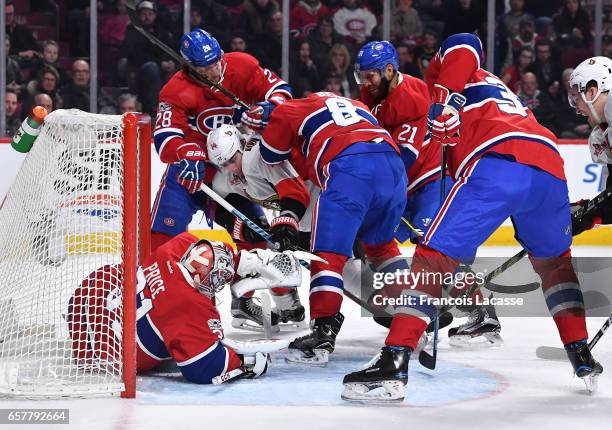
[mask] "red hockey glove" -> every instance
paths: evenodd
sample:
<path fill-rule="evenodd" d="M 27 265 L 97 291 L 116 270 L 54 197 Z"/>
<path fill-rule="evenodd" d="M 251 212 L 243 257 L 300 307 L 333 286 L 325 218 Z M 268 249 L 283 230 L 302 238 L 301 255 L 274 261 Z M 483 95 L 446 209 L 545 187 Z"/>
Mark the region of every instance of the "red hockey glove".
<path fill-rule="evenodd" d="M 446 88 L 435 83 L 432 98 L 432 104 L 430 107 L 428 115 L 428 128 L 433 142 L 440 144 L 453 146 L 458 143 L 461 123 L 459 112 L 466 101 L 465 97 L 458 93 L 452 93 Z"/>

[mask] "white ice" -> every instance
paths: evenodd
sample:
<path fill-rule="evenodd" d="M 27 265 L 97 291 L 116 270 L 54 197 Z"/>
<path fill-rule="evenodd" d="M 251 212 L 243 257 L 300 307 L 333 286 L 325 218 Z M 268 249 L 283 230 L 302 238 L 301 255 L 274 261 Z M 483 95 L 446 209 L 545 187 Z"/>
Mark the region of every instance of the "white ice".
<path fill-rule="evenodd" d="M 345 298 L 342 311 L 346 319 L 327 367 L 320 368 L 286 364 L 281 353 L 276 355 L 269 373 L 260 379 L 217 386 L 199 386 L 185 382 L 178 373 L 170 372 L 138 378 L 138 391 L 136 400 L 100 399 L 38 401 L 2 401 L 1 408 L 35 408 L 50 407 L 70 409 L 70 425 L 51 428 L 98 429 L 247 429 L 391 429 L 395 426 L 404 429 L 474 428 L 495 430 L 508 429 L 608 429 L 612 420 L 612 331 L 604 336 L 593 352 L 604 367 L 597 394 L 588 395 L 582 381 L 572 376 L 571 365 L 565 361 L 545 361 L 535 357 L 535 348 L 540 345 L 562 346 L 551 318 L 502 318 L 504 346 L 498 349 L 467 351 L 450 347 L 442 330 L 438 367 L 433 371 L 424 368 L 415 360 L 411 361 L 405 403 L 391 406 L 375 406 L 346 403 L 340 399 L 342 375 L 357 369 L 380 349 L 387 331 L 363 316 L 357 306 Z M 241 332 L 230 327 L 229 299 L 220 305 L 226 336 L 242 339 L 259 337 L 256 333 Z M 612 248 L 574 248 L 573 254 L 585 256 L 612 256 Z M 496 256 L 512 256 L 517 249 L 488 247 L 481 250 L 479 255 Z M 589 318 L 588 326 L 591 337 L 600 327 L 606 318 Z M 290 339 L 307 332 L 302 331 L 282 331 L 278 337 Z M 299 289 L 303 301 L 307 302 L 307 283 Z"/>

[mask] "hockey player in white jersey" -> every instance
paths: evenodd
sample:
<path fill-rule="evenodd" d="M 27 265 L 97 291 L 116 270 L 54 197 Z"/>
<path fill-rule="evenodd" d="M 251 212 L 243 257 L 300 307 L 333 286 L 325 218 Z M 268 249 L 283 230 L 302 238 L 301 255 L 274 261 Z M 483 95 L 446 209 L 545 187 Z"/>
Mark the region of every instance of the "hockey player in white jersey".
<path fill-rule="evenodd" d="M 608 189 L 612 188 L 612 181 L 610 173 L 612 162 L 612 149 L 610 143 L 612 131 L 612 97 L 609 96 L 612 89 L 612 60 L 606 57 L 591 57 L 579 64 L 570 76 L 569 83 L 570 89 L 568 95 L 570 105 L 575 108 L 577 113 L 588 117 L 589 124 L 594 127 L 588 139 L 590 152 L 594 162 L 606 164 L 608 174 L 606 185 Z M 612 201 L 608 200 L 596 211 L 591 212 L 591 215 L 582 217 L 578 220 L 574 220 L 572 227 L 574 236 L 601 224 L 612 224 Z M 572 212 L 589 205 L 589 200 L 581 200 L 571 205 Z"/>
<path fill-rule="evenodd" d="M 212 131 L 208 136 L 207 147 L 210 161 L 220 169 L 213 181 L 213 189 L 223 196 L 233 193 L 239 194 L 269 209 L 280 211 L 280 215 L 274 218 L 271 223 L 271 234 L 281 252 L 299 245 L 307 250 L 310 231 L 311 210 L 309 210 L 310 190 L 291 164 L 287 161 L 276 166 L 270 166 L 261 160 L 258 143 L 245 149 L 241 133 L 235 126 L 226 124 Z M 271 290 L 275 302 L 280 321 L 284 323 L 299 322 L 305 319 L 305 311 L 300 302 L 297 289 L 279 289 Z M 232 314 L 234 318 L 232 324 L 236 327 L 246 327 L 248 316 L 233 309 Z"/>

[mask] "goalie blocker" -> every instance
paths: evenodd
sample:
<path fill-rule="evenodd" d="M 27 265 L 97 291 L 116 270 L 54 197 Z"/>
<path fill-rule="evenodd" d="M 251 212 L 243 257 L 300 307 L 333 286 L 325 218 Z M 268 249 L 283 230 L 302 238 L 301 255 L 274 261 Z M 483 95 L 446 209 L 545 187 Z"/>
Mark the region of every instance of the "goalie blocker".
<path fill-rule="evenodd" d="M 153 369 L 163 361 L 174 360 L 185 378 L 191 382 L 204 384 L 224 382 L 230 379 L 229 375 L 245 377 L 257 377 L 266 372 L 269 362 L 269 353 L 285 347 L 286 343 L 274 341 L 247 343 L 225 339 L 219 313 L 215 305 L 215 296 L 225 285 L 234 283 L 239 291 L 244 293 L 258 289 L 277 287 L 295 288 L 301 283 L 301 270 L 297 258 L 290 252 L 281 253 L 260 250 L 235 254 L 227 243 L 200 240 L 189 233 L 182 233 L 159 248 L 138 268 L 137 307 L 137 371 L 141 372 Z M 120 303 L 123 287 L 121 281 L 123 269 L 121 265 L 106 265 L 87 276 L 70 299 L 67 316 L 72 347 L 72 357 L 78 365 L 93 369 L 110 366 L 121 353 L 121 310 Z"/>

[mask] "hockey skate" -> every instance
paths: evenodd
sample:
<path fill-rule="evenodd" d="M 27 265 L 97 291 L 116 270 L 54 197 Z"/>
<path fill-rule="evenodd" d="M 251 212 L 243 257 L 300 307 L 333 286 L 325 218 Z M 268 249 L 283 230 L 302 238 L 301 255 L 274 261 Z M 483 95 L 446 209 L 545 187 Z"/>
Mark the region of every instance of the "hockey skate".
<path fill-rule="evenodd" d="M 317 318 L 311 322 L 311 333 L 305 336 L 299 337 L 294 340 L 289 344 L 286 358 L 286 362 L 308 364 L 318 366 L 322 366 L 326 365 L 329 359 L 329 354 L 334 351 L 336 337 L 343 323 L 344 316 L 339 312 L 332 316 Z"/>
<path fill-rule="evenodd" d="M 500 335 L 501 326 L 493 306 L 485 306 L 475 305 L 468 308 L 469 313 L 468 320 L 465 324 L 449 329 L 448 334 L 450 346 L 462 348 L 487 347 L 499 347 L 503 345 L 503 340 Z"/>
<path fill-rule="evenodd" d="M 405 396 L 404 389 L 408 380 L 408 366 L 412 349 L 408 347 L 385 346 L 378 355 L 369 362 L 364 369 L 346 375 L 343 380 L 344 388 L 341 399 L 352 401 L 363 401 L 384 403 L 389 402 L 402 402 Z"/>
<path fill-rule="evenodd" d="M 568 357 L 574 369 L 575 375 L 583 380 L 588 391 L 591 393 L 595 392 L 597 388 L 597 378 L 603 371 L 603 366 L 594 359 L 589 348 L 586 340 L 575 342 L 565 346 Z"/>
<path fill-rule="evenodd" d="M 276 307 L 272 310 L 279 315 L 279 319 L 281 323 L 296 326 L 294 327 L 299 327 L 298 323 L 304 321 L 305 317 L 305 310 L 300 301 L 297 289 L 293 289 L 292 291 L 286 294 L 277 295 L 272 291 L 272 296 L 276 305 Z"/>
<path fill-rule="evenodd" d="M 257 304 L 254 299 L 254 297 L 233 297 L 231 305 L 232 325 L 234 328 L 252 331 L 263 331 L 263 314 L 261 305 Z M 271 324 L 274 331 L 278 331 L 278 326 L 279 316 L 277 312 L 271 311 Z"/>

